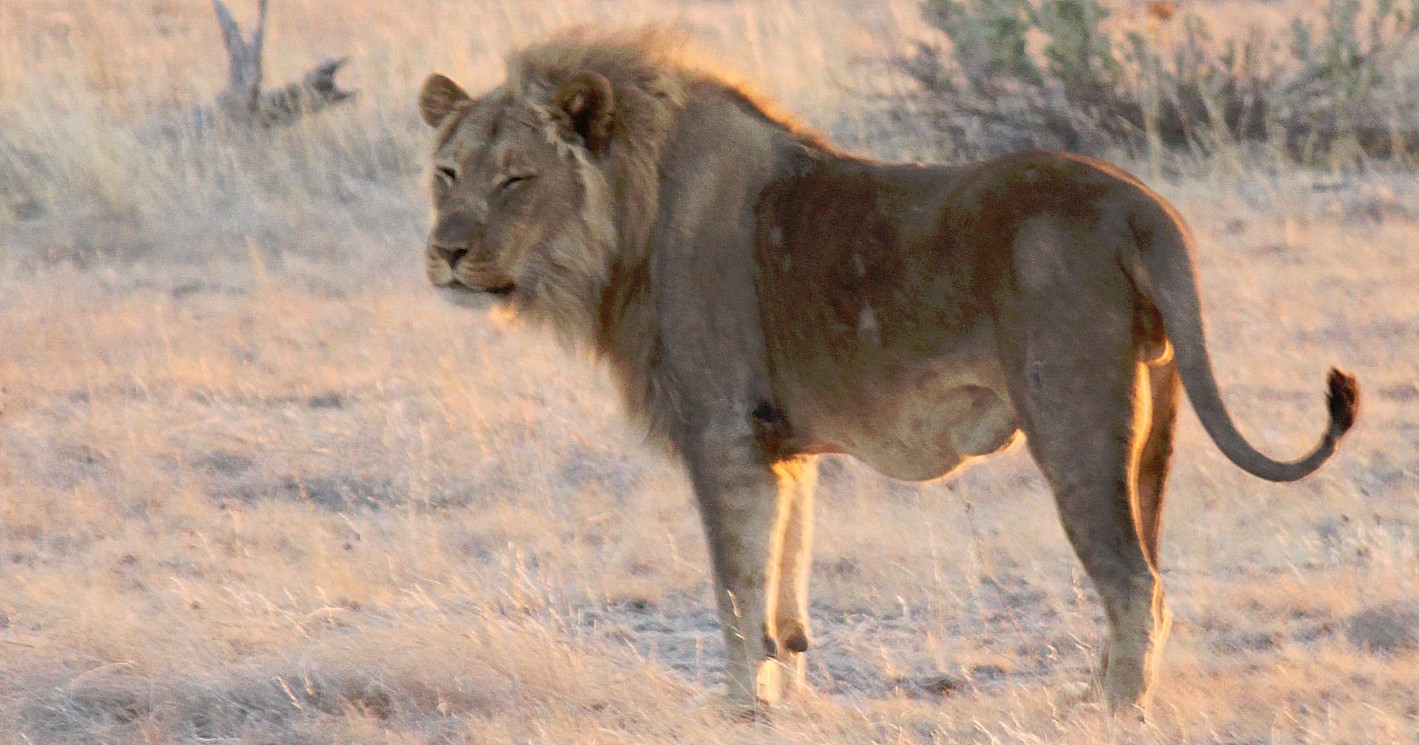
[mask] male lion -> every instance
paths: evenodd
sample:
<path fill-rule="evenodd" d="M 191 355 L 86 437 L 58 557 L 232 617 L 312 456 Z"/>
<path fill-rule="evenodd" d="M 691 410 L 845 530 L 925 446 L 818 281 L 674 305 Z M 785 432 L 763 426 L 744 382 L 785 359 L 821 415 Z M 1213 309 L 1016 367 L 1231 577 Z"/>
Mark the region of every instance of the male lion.
<path fill-rule="evenodd" d="M 731 699 L 752 706 L 803 685 L 815 457 L 825 453 L 850 453 L 892 478 L 936 479 L 1025 435 L 1030 451 L 1053 489 L 1066 533 L 1104 603 L 1109 629 L 1096 686 L 1110 706 L 1146 705 L 1169 621 L 1157 569 L 1161 506 L 1181 382 L 1208 433 L 1232 462 L 1265 480 L 1304 478 L 1330 457 L 1358 411 L 1358 385 L 1339 369 L 1329 373 L 1329 427 L 1315 451 L 1295 462 L 1279 462 L 1257 452 L 1234 427 L 1216 386 L 1206 349 L 1187 229 L 1174 209 L 1128 173 L 1079 155 L 1034 151 L 967 165 L 887 164 L 841 152 L 722 77 L 687 61 L 674 37 L 655 31 L 601 37 L 582 29 L 511 55 L 506 83 L 473 99 L 444 75 L 431 74 L 418 95 L 422 119 L 434 129 L 433 222 L 425 256 L 430 281 L 458 301 L 486 295 L 536 318 L 610 362 L 629 409 L 682 458 L 693 483 L 712 559 Z"/>

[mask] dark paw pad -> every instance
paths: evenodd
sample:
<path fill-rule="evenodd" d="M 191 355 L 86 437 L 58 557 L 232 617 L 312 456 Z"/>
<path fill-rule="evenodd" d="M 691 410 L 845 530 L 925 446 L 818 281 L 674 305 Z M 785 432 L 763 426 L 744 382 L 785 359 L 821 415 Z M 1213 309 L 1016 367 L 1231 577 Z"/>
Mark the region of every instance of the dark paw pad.
<path fill-rule="evenodd" d="M 791 652 L 798 653 L 802 653 L 807 651 L 809 647 L 809 639 L 806 630 L 800 626 L 795 624 L 794 627 L 786 632 L 781 640 L 782 647 Z"/>

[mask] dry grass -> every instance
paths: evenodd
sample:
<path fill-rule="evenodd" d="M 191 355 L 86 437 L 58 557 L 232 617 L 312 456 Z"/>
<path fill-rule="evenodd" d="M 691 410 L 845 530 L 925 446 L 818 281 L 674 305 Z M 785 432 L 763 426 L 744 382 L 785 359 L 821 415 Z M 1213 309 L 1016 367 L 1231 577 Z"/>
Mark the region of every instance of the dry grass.
<path fill-rule="evenodd" d="M 891 484 L 846 461 L 828 465 L 820 514 L 813 611 L 819 645 L 810 675 L 820 695 L 752 725 L 725 721 L 712 704 L 721 664 L 697 522 L 682 475 L 624 428 L 605 376 L 533 332 L 440 304 L 421 280 L 423 134 L 410 101 L 424 72 L 443 68 L 475 87 L 497 80 L 504 48 L 573 20 L 679 18 L 740 69 L 841 139 L 891 155 L 924 143 L 876 141 L 875 116 L 832 84 L 857 72 L 852 59 L 899 42 L 916 24 L 910 2 L 883 3 L 864 18 L 847 3 L 458 3 L 274 2 L 267 68 L 274 84 L 301 73 L 320 53 L 350 53 L 357 104 L 250 143 L 153 136 L 154 122 L 214 94 L 225 74 L 210 10 L 203 4 L 40 1 L 0 5 L 0 523 L 0 742 L 763 742 L 1124 742 L 1409 743 L 1419 738 L 1419 651 L 1368 647 L 1350 623 L 1354 613 L 1419 598 L 1419 267 L 1419 189 L 1411 173 L 1334 178 L 1224 155 L 1161 187 L 1194 220 L 1220 378 L 1243 427 L 1272 453 L 1297 453 L 1321 427 L 1321 372 L 1332 360 L 1354 368 L 1367 388 L 1365 416 L 1338 459 L 1317 477 L 1289 487 L 1257 483 L 1226 463 L 1188 414 L 1183 420 L 1163 553 L 1177 621 L 1156 716 L 1147 726 L 1052 703 L 1055 691 L 1087 675 L 1100 616 L 1033 465 L 1017 450 L 941 485 Z"/>

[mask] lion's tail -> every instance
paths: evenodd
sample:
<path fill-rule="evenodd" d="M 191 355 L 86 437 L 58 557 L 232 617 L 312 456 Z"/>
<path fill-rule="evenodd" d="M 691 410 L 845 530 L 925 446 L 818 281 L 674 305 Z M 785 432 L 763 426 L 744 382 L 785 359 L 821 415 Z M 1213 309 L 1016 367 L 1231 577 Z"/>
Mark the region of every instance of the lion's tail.
<path fill-rule="evenodd" d="M 1134 285 L 1150 293 L 1162 316 L 1165 332 L 1173 346 L 1184 389 L 1206 431 L 1224 454 L 1240 468 L 1260 478 L 1277 482 L 1295 481 L 1316 471 L 1336 450 L 1341 437 L 1352 427 L 1359 411 L 1360 391 L 1354 376 L 1332 367 L 1328 380 L 1329 427 L 1318 445 L 1306 456 L 1291 462 L 1277 461 L 1257 451 L 1237 429 L 1220 396 L 1206 343 L 1192 256 L 1192 237 L 1178 214 L 1150 192 L 1147 204 L 1126 218 L 1139 255 L 1124 258 L 1123 264 L 1133 275 L 1141 268 L 1146 277 L 1133 276 Z"/>

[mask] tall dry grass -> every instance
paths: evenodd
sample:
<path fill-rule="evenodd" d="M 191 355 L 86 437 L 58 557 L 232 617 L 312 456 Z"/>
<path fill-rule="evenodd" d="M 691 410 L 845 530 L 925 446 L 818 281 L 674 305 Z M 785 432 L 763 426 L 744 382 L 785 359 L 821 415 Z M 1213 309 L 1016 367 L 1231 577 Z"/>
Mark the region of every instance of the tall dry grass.
<path fill-rule="evenodd" d="M 814 696 L 753 725 L 724 720 L 713 704 L 722 665 L 699 530 L 683 475 L 625 429 L 605 375 L 534 331 L 439 304 L 419 275 L 425 207 L 419 182 L 425 134 L 410 105 L 426 71 L 441 68 L 476 89 L 499 80 L 502 50 L 568 23 L 662 19 L 687 24 L 706 46 L 838 139 L 885 155 L 931 151 L 846 88 L 883 85 L 855 62 L 900 43 L 918 26 L 911 3 L 708 2 L 478 3 L 273 2 L 267 50 L 269 83 L 283 84 L 324 54 L 351 54 L 345 85 L 361 92 L 354 104 L 265 137 L 225 139 L 163 129 L 171 118 L 212 98 L 226 76 L 216 25 L 205 3 L 34 0 L 0 5 L 0 676 L 0 742 L 812 742 L 1140 742 L 1411 743 L 1419 736 L 1419 655 L 1365 645 L 1355 614 L 1392 607 L 1395 631 L 1419 589 L 1419 337 L 1416 184 L 1408 173 L 1337 177 L 1227 153 L 1159 186 L 1193 221 L 1220 379 L 1243 428 L 1271 453 L 1297 453 L 1321 427 L 1320 374 L 1332 360 L 1354 368 L 1367 388 L 1365 417 L 1335 462 L 1315 478 L 1291 487 L 1258 483 L 1229 466 L 1185 414 L 1164 537 L 1165 580 L 1178 618 L 1156 715 L 1147 725 L 1055 702 L 1056 691 L 1087 676 L 1099 639 L 1099 609 L 1065 542 L 1042 482 L 1022 450 L 1000 456 L 945 484 L 900 485 L 838 460 L 826 465 L 814 578 Z"/>
<path fill-rule="evenodd" d="M 360 91 L 356 103 L 296 126 L 249 139 L 203 137 L 184 126 L 182 112 L 211 101 L 226 79 L 226 62 L 212 10 L 201 3 L 146 2 L 117 4 L 89 0 L 43 0 L 0 8 L 0 123 L 0 177 L 7 183 L 0 205 L 11 261 L 87 261 L 104 256 L 209 259 L 244 258 L 249 242 L 268 255 L 295 251 L 343 258 L 352 252 L 338 237 L 353 231 L 379 245 L 415 241 L 422 227 L 417 195 L 425 137 L 412 107 L 412 94 L 430 69 L 444 70 L 475 90 L 500 80 L 504 52 L 554 30 L 578 23 L 670 23 L 691 29 L 709 49 L 721 53 L 782 96 L 820 114 L 819 123 L 866 139 L 868 126 L 857 111 L 839 112 L 832 80 L 858 74 L 858 60 L 880 52 L 914 17 L 911 4 L 901 0 L 862 13 L 838 5 L 807 2 L 667 5 L 650 2 L 532 3 L 419 2 L 410 4 L 273 2 L 266 45 L 266 84 L 275 86 L 296 78 L 324 55 L 349 55 L 353 63 L 339 75 L 346 87 Z M 237 19 L 251 29 L 255 8 L 236 4 Z M 76 225 L 103 225 L 97 235 Z"/>

